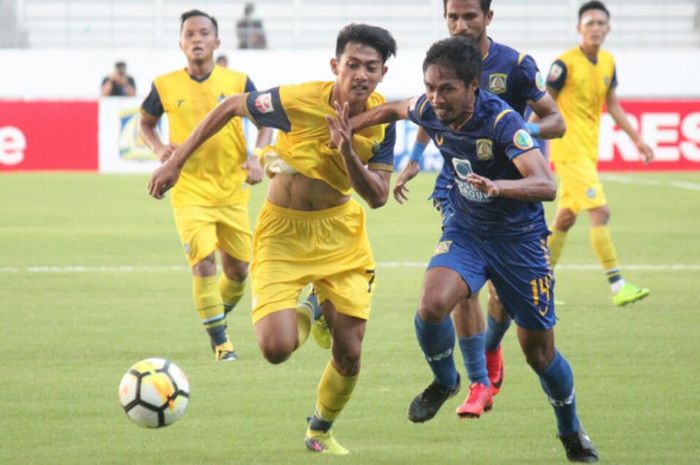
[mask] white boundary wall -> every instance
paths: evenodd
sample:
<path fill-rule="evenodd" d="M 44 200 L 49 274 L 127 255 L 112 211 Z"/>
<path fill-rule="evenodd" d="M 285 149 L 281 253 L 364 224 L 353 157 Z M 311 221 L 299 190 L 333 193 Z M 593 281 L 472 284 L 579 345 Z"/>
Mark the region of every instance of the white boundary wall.
<path fill-rule="evenodd" d="M 0 61 L 3 71 L 0 75 L 0 99 L 75 98 L 93 99 L 98 96 L 101 79 L 112 71 L 114 61 L 127 60 L 129 73 L 136 79 L 139 97 L 147 94 L 153 78 L 159 74 L 184 66 L 185 60 L 174 41 L 173 52 L 133 50 L 110 51 L 100 50 L 0 50 Z M 700 50 L 690 49 L 667 50 L 663 49 L 611 50 L 618 63 L 619 95 L 635 97 L 700 97 L 700 86 L 697 79 L 700 74 Z M 334 51 L 330 48 L 324 51 L 257 51 L 220 50 L 228 55 L 231 67 L 248 73 L 259 89 L 281 84 L 315 80 L 333 80 L 328 63 Z M 400 98 L 418 94 L 423 91 L 421 65 L 425 50 L 399 50 L 399 55 L 388 62 L 389 72 L 378 90 L 390 98 Z M 546 72 L 550 64 L 563 50 L 538 49 L 528 51 L 537 61 L 541 69 Z"/>

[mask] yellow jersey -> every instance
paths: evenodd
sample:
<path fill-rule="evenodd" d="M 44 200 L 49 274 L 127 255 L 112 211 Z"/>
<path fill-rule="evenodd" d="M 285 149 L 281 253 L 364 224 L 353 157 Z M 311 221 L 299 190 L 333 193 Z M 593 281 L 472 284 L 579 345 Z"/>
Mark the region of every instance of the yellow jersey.
<path fill-rule="evenodd" d="M 234 118 L 223 128 L 195 151 L 182 169 L 179 180 L 172 190 L 171 201 L 174 206 L 194 205 L 207 206 L 220 206 L 247 202 L 250 190 L 243 188 L 247 173 L 240 167 L 247 160 L 247 148 L 241 118 Z M 156 117 L 166 113 L 168 117 L 170 144 L 180 145 L 211 110 L 228 96 L 255 90 L 255 86 L 246 74 L 216 65 L 210 75 L 200 80 L 194 78 L 183 69 L 159 76 L 154 80 L 150 93 L 142 103 L 142 110 Z"/>
<path fill-rule="evenodd" d="M 550 140 L 550 156 L 552 161 L 570 161 L 585 156 L 597 162 L 600 120 L 604 103 L 609 91 L 617 86 L 617 79 L 614 58 L 609 52 L 600 51 L 594 63 L 578 46 L 564 53 L 552 64 L 547 81 L 547 86 L 558 91 L 556 102 L 567 126 L 567 130 L 563 138 Z"/>
<path fill-rule="evenodd" d="M 329 131 L 325 116 L 336 116 L 331 100 L 334 81 L 321 81 L 281 86 L 265 91 L 249 93 L 246 99 L 246 110 L 248 115 L 260 125 L 280 129 L 273 147 L 274 152 L 295 171 L 307 177 L 324 181 L 343 195 L 349 195 L 352 189 L 350 180 L 343 160 L 337 149 L 329 147 L 330 139 Z M 353 134 L 353 148 L 363 164 L 375 170 L 393 171 L 395 129 L 393 123 L 386 125 L 376 125 Z M 384 97 L 374 91 L 367 100 L 367 110 L 384 103 Z"/>

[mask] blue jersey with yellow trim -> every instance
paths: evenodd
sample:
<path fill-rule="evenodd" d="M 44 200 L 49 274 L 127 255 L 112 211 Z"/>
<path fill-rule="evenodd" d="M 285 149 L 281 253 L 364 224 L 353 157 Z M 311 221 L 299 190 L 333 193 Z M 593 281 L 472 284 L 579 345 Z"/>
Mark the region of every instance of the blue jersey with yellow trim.
<path fill-rule="evenodd" d="M 444 158 L 445 165 L 454 181 L 448 191 L 447 201 L 452 215 L 451 221 L 457 221 L 482 239 L 529 240 L 541 237 L 547 230 L 542 203 L 502 198 L 490 198 L 473 188 L 466 180 L 468 174 L 472 172 L 493 180 L 505 179 L 514 180 L 523 178 L 512 160 L 520 155 L 538 147 L 525 128 L 523 118 L 502 100 L 489 92 L 479 90 L 477 94 L 473 116 L 458 130 L 452 130 L 440 123 L 424 93 L 412 103 L 408 117 L 428 133 Z"/>
<path fill-rule="evenodd" d="M 480 78 L 480 88 L 498 96 L 507 103 L 523 117 L 528 108 L 528 101 L 537 101 L 546 94 L 546 82 L 534 59 L 528 55 L 521 53 L 510 47 L 491 40 L 488 53 L 482 60 L 482 70 Z M 436 202 L 441 203 L 446 201 L 447 192 L 453 179 L 448 167 L 444 166 L 436 180 L 434 190 L 431 196 Z"/>

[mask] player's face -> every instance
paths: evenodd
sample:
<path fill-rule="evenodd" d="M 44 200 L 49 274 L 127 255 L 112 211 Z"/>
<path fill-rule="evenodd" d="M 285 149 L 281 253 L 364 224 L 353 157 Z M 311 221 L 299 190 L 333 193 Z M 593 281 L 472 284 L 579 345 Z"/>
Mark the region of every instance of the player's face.
<path fill-rule="evenodd" d="M 215 32 L 214 26 L 209 18 L 202 16 L 193 16 L 184 21 L 181 32 L 179 45 L 181 49 L 185 54 L 189 62 L 200 64 L 213 59 L 213 51 L 219 47 L 220 42 Z"/>
<path fill-rule="evenodd" d="M 474 106 L 476 99 L 476 91 L 479 83 L 475 80 L 468 85 L 461 80 L 451 68 L 439 65 L 430 65 L 424 75 L 424 80 L 426 95 L 437 117 L 444 125 L 457 129 L 470 118 L 474 111 Z"/>
<path fill-rule="evenodd" d="M 581 36 L 582 44 L 585 47 L 600 47 L 604 42 L 606 37 L 610 30 L 609 19 L 603 10 L 589 10 L 584 13 L 578 26 L 578 31 Z"/>
<path fill-rule="evenodd" d="M 445 17 L 450 36 L 461 36 L 470 38 L 478 42 L 486 35 L 486 28 L 491 22 L 493 15 L 492 10 L 485 15 L 481 9 L 479 0 L 448 0 L 445 9 Z"/>
<path fill-rule="evenodd" d="M 371 46 L 350 42 L 346 46 L 344 51 L 340 57 L 331 59 L 331 69 L 337 77 L 336 82 L 342 100 L 351 104 L 357 102 L 365 102 L 383 79 L 388 68 L 383 63 L 381 54 Z"/>

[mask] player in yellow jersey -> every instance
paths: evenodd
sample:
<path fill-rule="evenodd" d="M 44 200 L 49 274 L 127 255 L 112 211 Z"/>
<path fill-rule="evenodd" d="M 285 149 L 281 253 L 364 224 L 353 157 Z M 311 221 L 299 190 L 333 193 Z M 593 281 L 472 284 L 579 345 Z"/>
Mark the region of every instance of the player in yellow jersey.
<path fill-rule="evenodd" d="M 340 31 L 336 44 L 336 53 L 330 64 L 336 78 L 334 82 L 311 82 L 232 96 L 212 111 L 166 163 L 154 173 L 149 184 L 150 195 L 158 198 L 177 181 L 179 174 L 194 160 L 193 153 L 236 116 L 249 116 L 260 125 L 281 129 L 266 168 L 272 176 L 266 201 L 257 219 L 254 242 L 254 258 L 251 270 L 253 289 L 253 323 L 262 354 L 270 363 L 283 363 L 307 339 L 315 312 L 296 304 L 302 287 L 312 282 L 332 334 L 332 355 L 320 380 L 315 411 L 309 422 L 304 445 L 311 451 L 342 455 L 349 452 L 334 439 L 330 428 L 351 397 L 359 374 L 362 344 L 374 289 L 374 262 L 365 227 L 364 208 L 350 196 L 353 189 L 373 208 L 382 207 L 388 199 L 395 137 L 394 124 L 374 126 L 351 135 L 349 117 L 381 104 L 385 99 L 374 91 L 387 72 L 386 61 L 396 51 L 396 44 L 389 32 L 381 28 L 360 24 L 350 24 Z"/>
<path fill-rule="evenodd" d="M 599 127 L 603 104 L 617 124 L 634 142 L 645 162 L 649 162 L 653 157 L 653 151 L 632 127 L 619 103 L 616 93 L 617 77 L 614 60 L 611 54 L 600 49 L 610 29 L 610 14 L 602 2 L 590 1 L 580 7 L 578 29 L 581 45 L 566 52 L 553 63 L 548 78 L 548 91 L 554 97 L 568 127 L 564 138 L 551 140 L 551 159 L 561 182 L 558 208 L 548 243 L 551 250 L 552 266 L 559 260 L 569 229 L 573 226 L 580 211 L 586 209 L 590 218 L 590 235 L 592 246 L 606 274 L 611 287 L 613 304 L 620 306 L 637 301 L 649 295 L 649 289 L 637 287 L 623 279 L 619 267 L 617 255 L 607 227 L 610 216 L 610 212 L 597 171 Z"/>
<path fill-rule="evenodd" d="M 225 317 L 242 296 L 251 254 L 251 237 L 247 206 L 249 194 L 248 186 L 261 182 L 263 172 L 258 155 L 248 156 L 241 118 L 231 119 L 222 131 L 197 150 L 182 173 L 180 182 L 173 191 L 172 204 L 178 232 L 192 270 L 194 303 L 200 318 L 209 335 L 216 360 L 228 361 L 237 359 L 232 342 L 227 333 Z M 142 104 L 140 134 L 162 162 L 166 161 L 202 119 L 226 97 L 256 89 L 248 75 L 213 64 L 213 52 L 220 45 L 216 19 L 198 10 L 191 10 L 181 15 L 180 47 L 187 59 L 187 67 L 159 76 L 154 80 L 150 93 Z M 157 122 L 163 113 L 167 114 L 170 140 L 164 144 L 156 130 Z M 254 154 L 270 142 L 272 130 L 268 128 L 260 128 Z M 215 252 L 220 250 L 223 273 L 217 278 Z"/>

